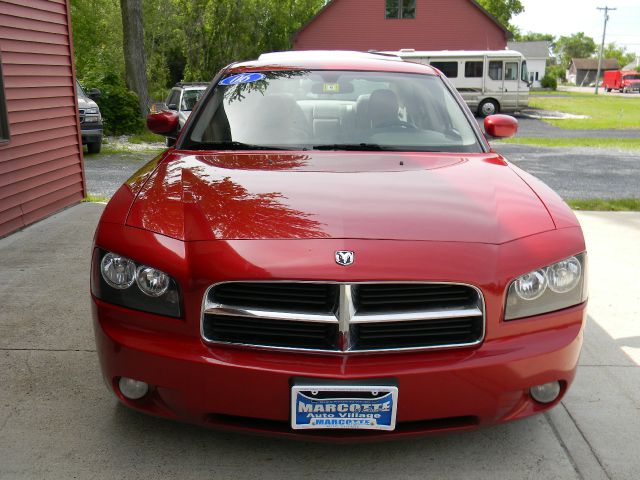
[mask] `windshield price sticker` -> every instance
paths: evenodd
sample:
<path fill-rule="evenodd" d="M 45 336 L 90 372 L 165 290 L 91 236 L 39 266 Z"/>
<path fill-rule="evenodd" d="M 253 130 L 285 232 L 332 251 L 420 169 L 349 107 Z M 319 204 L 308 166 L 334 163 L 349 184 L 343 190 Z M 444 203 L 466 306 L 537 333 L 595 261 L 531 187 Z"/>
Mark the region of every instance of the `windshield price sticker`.
<path fill-rule="evenodd" d="M 339 392 L 335 386 L 330 390 L 332 398 L 328 398 L 324 395 L 318 398 L 313 398 L 320 391 L 327 389 L 323 387 L 293 387 L 292 396 L 292 429 L 364 429 L 393 430 L 395 426 L 395 419 L 397 399 L 397 387 L 370 387 L 365 390 L 360 389 L 355 391 Z M 362 395 L 357 395 L 358 391 L 362 391 Z"/>
<path fill-rule="evenodd" d="M 264 74 L 260 73 L 244 73 L 230 76 L 225 78 L 219 82 L 219 85 L 225 86 L 242 84 L 255 82 L 266 78 Z"/>

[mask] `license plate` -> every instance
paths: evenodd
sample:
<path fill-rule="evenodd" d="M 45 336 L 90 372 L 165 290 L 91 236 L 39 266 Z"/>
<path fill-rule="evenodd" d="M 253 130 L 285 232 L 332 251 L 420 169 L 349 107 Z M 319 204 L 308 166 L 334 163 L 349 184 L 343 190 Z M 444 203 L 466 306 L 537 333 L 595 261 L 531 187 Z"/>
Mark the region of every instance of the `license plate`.
<path fill-rule="evenodd" d="M 357 429 L 380 430 L 395 430 L 398 390 L 396 386 L 326 385 L 293 385 L 292 390 L 292 401 L 291 424 L 293 429 Z"/>

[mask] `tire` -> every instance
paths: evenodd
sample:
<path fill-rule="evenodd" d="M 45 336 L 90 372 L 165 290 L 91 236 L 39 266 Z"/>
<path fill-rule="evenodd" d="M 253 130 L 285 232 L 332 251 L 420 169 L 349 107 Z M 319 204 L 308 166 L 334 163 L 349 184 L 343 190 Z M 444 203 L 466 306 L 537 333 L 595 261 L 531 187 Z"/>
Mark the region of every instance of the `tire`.
<path fill-rule="evenodd" d="M 610 88 L 605 88 L 605 91 L 608 93 L 612 91 L 612 89 Z"/>
<path fill-rule="evenodd" d="M 100 153 L 101 149 L 102 141 L 101 139 L 96 142 L 87 143 L 88 153 L 91 154 L 96 154 Z"/>
<path fill-rule="evenodd" d="M 495 100 L 491 99 L 486 99 L 480 103 L 478 109 L 478 113 L 482 118 L 499 113 L 500 107 L 499 103 Z"/>

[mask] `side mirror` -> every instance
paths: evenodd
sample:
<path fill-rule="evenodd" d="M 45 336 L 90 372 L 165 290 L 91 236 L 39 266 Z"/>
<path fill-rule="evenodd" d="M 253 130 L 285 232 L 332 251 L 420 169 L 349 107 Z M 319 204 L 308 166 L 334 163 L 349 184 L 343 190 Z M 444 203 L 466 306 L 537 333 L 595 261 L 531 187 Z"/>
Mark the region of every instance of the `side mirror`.
<path fill-rule="evenodd" d="M 518 129 L 518 122 L 514 117 L 507 115 L 502 115 L 498 114 L 489 116 L 484 119 L 484 128 L 487 135 L 494 138 L 506 138 L 515 136 Z"/>
<path fill-rule="evenodd" d="M 95 101 L 96 100 L 101 97 L 101 92 L 99 89 L 95 88 L 92 88 L 87 94 L 87 95 L 90 99 Z"/>
<path fill-rule="evenodd" d="M 175 112 L 167 111 L 161 111 L 161 112 L 149 114 L 146 120 L 147 126 L 150 131 L 157 134 L 173 138 L 177 137 L 179 121 L 178 116 Z"/>
<path fill-rule="evenodd" d="M 177 104 L 168 104 L 167 107 L 169 110 L 174 111 L 178 111 L 178 107 Z"/>

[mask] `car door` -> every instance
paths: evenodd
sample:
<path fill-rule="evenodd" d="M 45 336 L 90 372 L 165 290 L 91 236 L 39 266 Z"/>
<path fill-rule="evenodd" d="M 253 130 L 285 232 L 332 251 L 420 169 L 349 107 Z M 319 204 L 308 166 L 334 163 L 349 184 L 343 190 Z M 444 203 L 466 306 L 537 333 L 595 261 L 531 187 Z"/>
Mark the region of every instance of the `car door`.
<path fill-rule="evenodd" d="M 519 62 L 516 60 L 504 60 L 503 101 L 503 107 L 511 109 L 518 107 L 519 77 Z"/>

